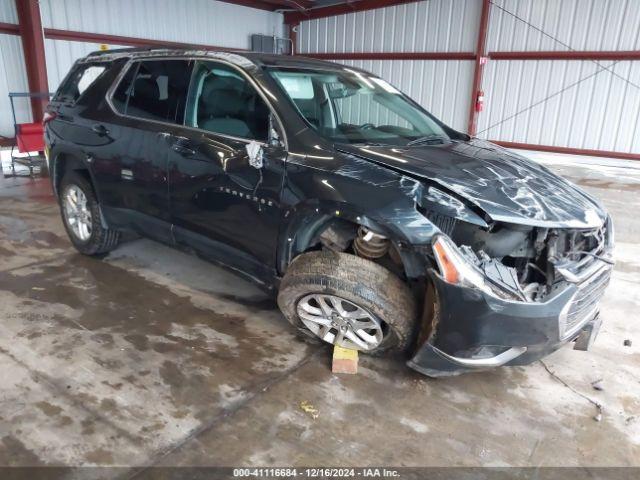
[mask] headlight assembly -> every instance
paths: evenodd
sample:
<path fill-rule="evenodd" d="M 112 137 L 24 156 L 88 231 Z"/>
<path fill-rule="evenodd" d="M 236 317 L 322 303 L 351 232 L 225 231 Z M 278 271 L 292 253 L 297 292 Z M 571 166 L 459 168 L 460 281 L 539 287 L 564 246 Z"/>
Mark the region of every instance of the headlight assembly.
<path fill-rule="evenodd" d="M 503 300 L 520 301 L 526 300 L 519 292 L 515 292 L 502 287 L 491 281 L 481 270 L 462 254 L 459 248 L 455 245 L 451 239 L 444 235 L 437 235 L 434 239 L 432 246 L 434 255 L 442 277 L 448 283 L 464 287 L 477 289 L 492 296 Z"/>

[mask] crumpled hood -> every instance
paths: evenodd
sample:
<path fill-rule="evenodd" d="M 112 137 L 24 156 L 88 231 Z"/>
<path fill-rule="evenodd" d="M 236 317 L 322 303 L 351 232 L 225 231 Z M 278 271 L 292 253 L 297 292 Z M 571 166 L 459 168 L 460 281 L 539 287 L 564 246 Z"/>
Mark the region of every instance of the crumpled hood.
<path fill-rule="evenodd" d="M 455 193 L 480 208 L 494 221 L 557 228 L 591 228 L 600 227 L 606 218 L 606 213 L 596 200 L 571 183 L 532 161 L 486 141 L 475 139 L 468 142 L 454 142 L 442 145 L 416 146 L 407 148 L 386 146 L 365 146 L 339 145 L 341 150 L 425 179 Z"/>

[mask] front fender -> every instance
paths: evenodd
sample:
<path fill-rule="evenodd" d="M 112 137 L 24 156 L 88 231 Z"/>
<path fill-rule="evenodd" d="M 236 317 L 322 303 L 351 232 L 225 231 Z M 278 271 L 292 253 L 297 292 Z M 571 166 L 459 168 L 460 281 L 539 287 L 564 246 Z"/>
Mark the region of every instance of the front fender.
<path fill-rule="evenodd" d="M 425 268 L 424 257 L 413 249 L 411 239 L 407 237 L 402 229 L 398 229 L 396 224 L 385 222 L 385 219 L 374 218 L 351 205 L 338 202 L 324 202 L 310 201 L 298 205 L 285 213 L 285 220 L 279 236 L 277 261 L 279 274 L 283 274 L 292 260 L 297 256 L 317 244 L 321 233 L 332 224 L 346 222 L 359 226 L 363 226 L 390 239 L 399 253 L 407 276 L 413 278 L 425 275 Z M 437 228 L 428 221 L 430 236 L 437 232 Z"/>
<path fill-rule="evenodd" d="M 287 162 L 285 183 L 282 196 L 285 206 L 280 231 L 278 253 L 278 272 L 283 273 L 293 258 L 313 246 L 317 241 L 321 232 L 333 221 L 345 221 L 364 226 L 391 239 L 401 255 L 405 268 L 412 267 L 411 252 L 414 245 L 429 245 L 434 234 L 441 230 L 418 210 L 418 200 L 422 194 L 422 185 L 419 181 L 357 157 L 340 155 L 322 160 L 315 158 L 290 155 Z M 416 275 L 424 275 L 424 269 L 420 270 Z"/>

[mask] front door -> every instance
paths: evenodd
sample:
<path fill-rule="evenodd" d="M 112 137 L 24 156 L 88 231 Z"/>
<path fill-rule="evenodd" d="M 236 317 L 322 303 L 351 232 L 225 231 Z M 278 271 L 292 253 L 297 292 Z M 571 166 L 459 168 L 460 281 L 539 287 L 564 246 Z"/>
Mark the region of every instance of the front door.
<path fill-rule="evenodd" d="M 270 111 L 264 100 L 243 72 L 229 65 L 214 61 L 199 61 L 194 67 L 186 110 L 184 132 L 168 140 L 171 146 L 169 165 L 169 199 L 175 239 L 189 245 L 208 257 L 266 282 L 275 273 L 275 259 L 280 217 L 280 193 L 284 175 L 285 149 L 279 145 L 269 145 Z M 251 162 L 247 150 L 248 145 L 262 150 L 262 163 Z"/>

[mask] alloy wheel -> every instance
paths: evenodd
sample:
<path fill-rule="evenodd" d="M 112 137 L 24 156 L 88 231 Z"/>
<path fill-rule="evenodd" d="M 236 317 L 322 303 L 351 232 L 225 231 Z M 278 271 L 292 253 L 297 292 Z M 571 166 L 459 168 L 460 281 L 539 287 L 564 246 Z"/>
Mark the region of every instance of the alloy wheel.
<path fill-rule="evenodd" d="M 63 196 L 63 209 L 66 221 L 74 235 L 79 240 L 85 242 L 91 237 L 92 227 L 92 218 L 91 211 L 87 203 L 87 197 L 80 187 L 76 185 L 69 185 L 66 189 Z"/>
<path fill-rule="evenodd" d="M 378 319 L 366 310 L 352 302 L 338 296 L 326 294 L 309 294 L 299 300 L 297 306 L 297 314 L 306 327 L 323 341 L 346 348 L 367 351 L 377 348 L 382 342 L 384 335 L 381 323 Z"/>

